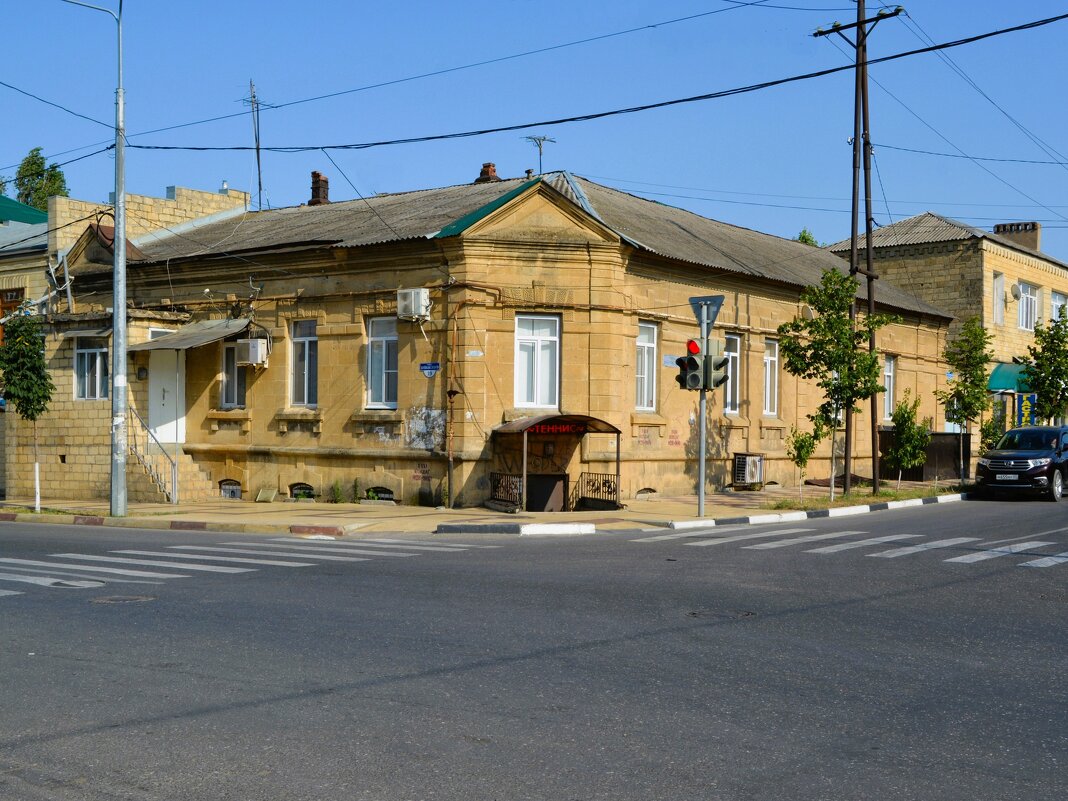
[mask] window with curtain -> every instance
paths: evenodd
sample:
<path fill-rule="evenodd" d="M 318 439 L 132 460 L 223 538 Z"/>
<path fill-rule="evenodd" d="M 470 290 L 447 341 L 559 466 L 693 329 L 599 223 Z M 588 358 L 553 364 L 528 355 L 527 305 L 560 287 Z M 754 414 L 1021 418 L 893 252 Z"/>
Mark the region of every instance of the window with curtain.
<path fill-rule="evenodd" d="M 515 351 L 515 406 L 520 407 L 557 407 L 559 400 L 559 370 L 560 318 L 549 316 L 517 315 L 516 320 Z"/>
<path fill-rule="evenodd" d="M 315 320 L 299 320 L 292 323 L 291 403 L 295 406 L 316 407 L 317 401 L 317 333 Z"/>
<path fill-rule="evenodd" d="M 652 323 L 639 323 L 638 329 L 636 363 L 636 409 L 650 411 L 656 409 L 657 326 Z"/>
<path fill-rule="evenodd" d="M 368 319 L 367 360 L 367 408 L 397 409 L 398 393 L 398 351 L 397 320 L 394 316 Z"/>

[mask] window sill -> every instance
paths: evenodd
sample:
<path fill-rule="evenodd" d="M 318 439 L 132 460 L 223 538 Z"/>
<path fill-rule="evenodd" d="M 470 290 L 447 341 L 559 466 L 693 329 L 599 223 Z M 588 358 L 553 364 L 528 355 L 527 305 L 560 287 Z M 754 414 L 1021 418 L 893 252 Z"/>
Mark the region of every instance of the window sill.
<path fill-rule="evenodd" d="M 322 414 L 316 407 L 308 409 L 293 409 L 280 411 L 275 414 L 279 433 L 284 434 L 288 432 L 290 425 L 295 424 L 311 424 L 312 433 L 321 434 Z"/>
<path fill-rule="evenodd" d="M 766 415 L 760 421 L 760 427 L 763 429 L 773 429 L 784 430 L 789 427 L 786 422 L 776 416 Z"/>
<path fill-rule="evenodd" d="M 654 426 L 665 427 L 668 422 L 666 418 L 651 410 L 646 411 L 636 410 L 631 413 L 631 424 L 637 426 Z"/>
<path fill-rule="evenodd" d="M 398 423 L 403 422 L 403 413 L 396 409 L 365 409 L 356 411 L 351 414 L 349 419 L 353 422 L 363 422 L 376 423 L 391 422 Z"/>
<path fill-rule="evenodd" d="M 206 419 L 210 421 L 210 430 L 213 432 L 218 431 L 220 427 L 220 423 L 231 422 L 235 422 L 240 424 L 240 430 L 242 434 L 247 434 L 250 428 L 251 416 L 249 411 L 243 407 L 237 407 L 230 409 L 217 409 L 209 410 L 206 414 Z"/>

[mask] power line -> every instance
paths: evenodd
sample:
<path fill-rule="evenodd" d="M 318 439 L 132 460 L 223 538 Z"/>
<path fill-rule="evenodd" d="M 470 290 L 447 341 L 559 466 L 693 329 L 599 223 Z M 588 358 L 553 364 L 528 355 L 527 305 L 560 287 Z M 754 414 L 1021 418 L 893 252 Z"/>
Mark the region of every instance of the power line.
<path fill-rule="evenodd" d="M 739 95 L 783 85 L 822 77 L 855 69 L 855 64 L 849 64 L 755 84 L 682 98 L 605 111 L 541 121 L 452 133 L 350 144 L 271 147 L 262 148 L 274 152 L 297 153 L 315 150 L 352 150 L 464 138 L 525 129 L 533 127 L 556 125 L 587 121 Z M 952 41 L 867 60 L 866 65 L 874 65 L 913 56 L 957 47 L 1002 35 L 1033 29 L 1068 19 L 1068 13 Z M 128 147 L 149 150 L 213 151 L 236 151 L 251 150 L 251 146 L 176 146 L 132 144 Z"/>
<path fill-rule="evenodd" d="M 0 85 L 44 104 L 58 109 L 68 114 L 99 125 L 112 129 L 114 129 L 114 125 L 96 119 L 72 110 L 58 103 L 46 99 L 40 96 L 0 80 Z"/>
<path fill-rule="evenodd" d="M 925 155 L 976 161 L 1003 163 L 1014 163 L 1040 165 L 1068 166 L 1068 161 L 1057 161 L 994 157 L 984 157 L 974 156 L 964 153 L 948 153 L 890 145 L 883 143 L 874 146 L 888 149 Z"/>

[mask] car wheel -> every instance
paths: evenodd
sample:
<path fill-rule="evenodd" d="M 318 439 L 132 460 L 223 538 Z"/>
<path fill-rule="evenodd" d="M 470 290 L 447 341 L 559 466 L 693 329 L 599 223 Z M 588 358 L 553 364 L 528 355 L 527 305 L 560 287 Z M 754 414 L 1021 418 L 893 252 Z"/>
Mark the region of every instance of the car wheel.
<path fill-rule="evenodd" d="M 1048 499 L 1052 502 L 1056 502 L 1060 500 L 1063 494 L 1063 477 L 1061 471 L 1058 469 L 1053 472 L 1050 481 L 1050 487 L 1048 493 Z"/>

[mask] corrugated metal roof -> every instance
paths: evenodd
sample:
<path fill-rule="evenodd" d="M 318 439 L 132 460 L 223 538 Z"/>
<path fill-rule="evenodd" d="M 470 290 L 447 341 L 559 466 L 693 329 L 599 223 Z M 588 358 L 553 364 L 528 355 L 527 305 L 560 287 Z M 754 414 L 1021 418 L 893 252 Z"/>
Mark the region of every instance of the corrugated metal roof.
<path fill-rule="evenodd" d="M 481 217 L 478 212 L 497 207 L 504 196 L 519 195 L 542 183 L 590 214 L 636 248 L 706 268 L 803 287 L 819 284 L 824 269 L 843 269 L 843 260 L 826 250 L 702 217 L 696 214 L 622 192 L 567 173 L 552 173 L 533 181 L 514 179 L 371 197 L 367 199 L 248 213 L 200 227 L 194 232 L 177 235 L 159 234 L 136 239 L 147 263 L 184 258 L 265 252 L 294 247 L 353 247 L 424 238 L 466 228 L 457 223 Z M 890 307 L 950 319 L 950 315 L 885 282 L 878 283 L 877 301 Z M 866 297 L 863 283 L 857 297 Z"/>
<path fill-rule="evenodd" d="M 0 194 L 0 220 L 12 221 L 30 224 L 47 223 L 47 214 L 32 206 L 27 205 Z"/>
<path fill-rule="evenodd" d="M 127 347 L 129 351 L 176 350 L 185 350 L 205 345 L 242 332 L 250 325 L 249 318 L 236 318 L 199 321 L 181 327 L 175 331 L 145 342 Z"/>
<path fill-rule="evenodd" d="M 16 222 L 12 222 L 6 225 L 0 226 L 0 257 L 28 250 L 43 250 L 47 248 L 47 235 L 48 227 L 47 223 L 35 224 L 28 224 Z"/>

